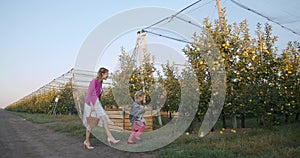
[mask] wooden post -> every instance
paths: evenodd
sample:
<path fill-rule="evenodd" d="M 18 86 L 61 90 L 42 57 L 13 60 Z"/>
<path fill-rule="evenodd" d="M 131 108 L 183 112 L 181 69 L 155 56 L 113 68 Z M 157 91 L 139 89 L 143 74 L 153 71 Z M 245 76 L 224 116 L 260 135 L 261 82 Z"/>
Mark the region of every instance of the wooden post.
<path fill-rule="evenodd" d="M 142 51 L 141 42 L 141 38 L 140 31 L 137 32 L 138 47 L 138 52 L 139 60 L 139 64 L 141 67 L 143 60 Z"/>
<path fill-rule="evenodd" d="M 149 56 L 149 61 L 148 61 L 150 64 L 150 59 L 148 49 L 146 37 L 146 34 L 143 29 L 142 32 L 143 44 L 143 48 L 145 53 L 148 58 Z"/>
<path fill-rule="evenodd" d="M 223 12 L 221 7 L 220 0 L 216 0 L 216 4 L 218 9 L 218 15 L 221 23 L 223 20 Z"/>
<path fill-rule="evenodd" d="M 142 65 L 143 61 L 143 55 L 141 41 L 141 32 L 139 31 L 137 32 L 138 44 L 138 51 L 139 61 L 140 71 L 141 81 L 144 88 L 144 84 L 143 69 Z"/>

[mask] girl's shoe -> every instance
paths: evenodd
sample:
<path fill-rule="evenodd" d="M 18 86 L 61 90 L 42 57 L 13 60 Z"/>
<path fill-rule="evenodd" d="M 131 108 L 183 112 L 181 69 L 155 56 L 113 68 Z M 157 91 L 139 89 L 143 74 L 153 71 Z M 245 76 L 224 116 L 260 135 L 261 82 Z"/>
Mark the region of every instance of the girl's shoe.
<path fill-rule="evenodd" d="M 137 144 L 135 142 L 131 141 L 127 141 L 127 144 Z"/>

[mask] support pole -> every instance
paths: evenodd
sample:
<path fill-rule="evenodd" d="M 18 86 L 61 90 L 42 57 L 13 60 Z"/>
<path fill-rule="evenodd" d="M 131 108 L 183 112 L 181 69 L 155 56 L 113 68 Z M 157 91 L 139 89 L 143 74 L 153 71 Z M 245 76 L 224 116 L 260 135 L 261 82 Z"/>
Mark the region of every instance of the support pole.
<path fill-rule="evenodd" d="M 216 4 L 218 9 L 218 15 L 221 23 L 223 20 L 223 13 L 221 5 L 220 0 L 216 0 Z"/>
<path fill-rule="evenodd" d="M 138 51 L 139 61 L 139 65 L 142 66 L 143 58 L 142 54 L 141 39 L 140 31 L 137 32 L 138 47 Z"/>
<path fill-rule="evenodd" d="M 144 30 L 142 30 L 143 45 L 143 49 L 145 54 L 146 54 L 146 57 L 149 57 L 149 61 L 148 61 L 150 64 L 150 58 L 148 50 L 147 42 L 146 37 L 146 32 L 145 34 Z"/>

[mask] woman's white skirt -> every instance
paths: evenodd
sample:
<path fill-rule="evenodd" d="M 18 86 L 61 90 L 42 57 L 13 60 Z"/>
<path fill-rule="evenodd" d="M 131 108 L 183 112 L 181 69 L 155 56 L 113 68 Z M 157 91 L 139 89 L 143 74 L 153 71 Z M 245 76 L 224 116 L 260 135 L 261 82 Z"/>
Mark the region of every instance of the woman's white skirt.
<path fill-rule="evenodd" d="M 95 109 L 97 116 L 100 119 L 98 125 L 99 127 L 103 127 L 103 121 L 106 121 L 108 123 L 110 122 L 109 118 L 102 106 L 101 102 L 97 98 L 95 105 L 94 109 Z M 82 118 L 84 126 L 85 126 L 87 130 L 91 131 L 91 127 L 87 124 L 86 116 L 87 117 L 89 116 L 92 109 L 91 106 L 90 106 L 85 103 L 84 108 L 83 118 Z M 90 115 L 95 116 L 95 112 L 94 112 Z"/>

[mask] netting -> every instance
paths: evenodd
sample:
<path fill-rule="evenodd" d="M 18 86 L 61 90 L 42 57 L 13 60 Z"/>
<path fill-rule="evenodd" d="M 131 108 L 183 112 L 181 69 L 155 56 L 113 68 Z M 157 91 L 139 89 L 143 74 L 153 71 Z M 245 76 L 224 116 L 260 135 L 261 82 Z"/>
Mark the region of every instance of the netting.
<path fill-rule="evenodd" d="M 231 0 L 232 2 L 240 7 L 253 13 L 263 17 L 272 22 L 275 23 L 280 26 L 284 29 L 288 30 L 300 36 L 300 11 L 298 7 L 296 6 L 300 6 L 300 1 L 296 0 L 285 1 L 281 0 L 266 0 L 253 3 L 253 0 Z"/>
<path fill-rule="evenodd" d="M 54 79 L 47 84 L 39 88 L 35 91 L 26 96 L 21 99 L 20 100 L 32 97 L 32 96 L 49 92 L 49 91 L 53 91 L 58 92 L 60 91 L 68 85 L 68 83 L 71 84 L 73 75 L 73 68 L 65 73 Z"/>

